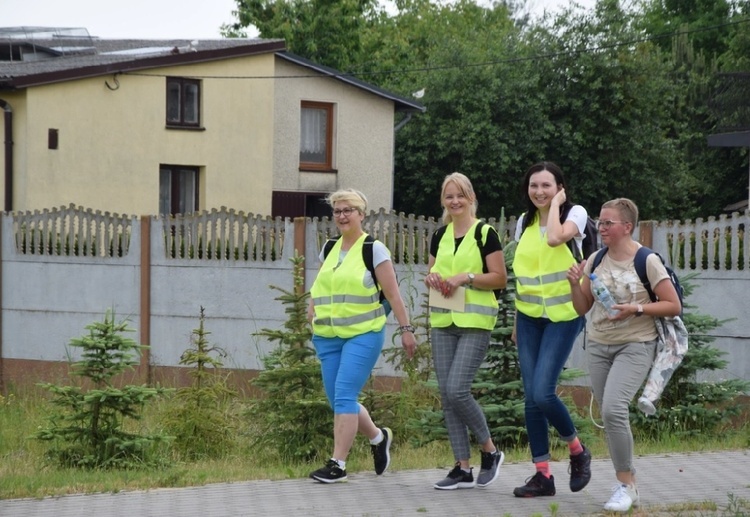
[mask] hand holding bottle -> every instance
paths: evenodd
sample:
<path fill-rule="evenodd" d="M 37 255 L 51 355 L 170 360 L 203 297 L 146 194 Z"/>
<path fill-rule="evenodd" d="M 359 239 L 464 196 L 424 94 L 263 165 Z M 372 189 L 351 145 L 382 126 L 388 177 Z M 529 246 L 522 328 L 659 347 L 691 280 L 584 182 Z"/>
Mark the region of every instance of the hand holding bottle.
<path fill-rule="evenodd" d="M 614 308 L 617 303 L 601 279 L 597 277 L 595 273 L 591 273 L 589 277 L 591 281 L 592 291 L 596 300 L 600 302 L 604 307 L 609 317 L 612 318 L 618 315 L 620 311 Z"/>

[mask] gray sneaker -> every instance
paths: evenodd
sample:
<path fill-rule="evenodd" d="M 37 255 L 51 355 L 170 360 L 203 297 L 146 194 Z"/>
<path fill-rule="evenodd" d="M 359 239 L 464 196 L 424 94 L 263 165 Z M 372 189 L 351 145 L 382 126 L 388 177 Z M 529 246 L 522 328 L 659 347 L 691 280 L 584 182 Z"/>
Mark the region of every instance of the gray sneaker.
<path fill-rule="evenodd" d="M 477 480 L 477 486 L 482 487 L 486 487 L 496 480 L 499 476 L 499 468 L 502 464 L 504 460 L 504 452 L 497 450 L 493 453 L 485 452 L 481 452 L 481 468 Z"/>
<path fill-rule="evenodd" d="M 456 463 L 453 469 L 448 474 L 446 478 L 434 484 L 434 488 L 444 490 L 450 490 L 462 488 L 473 488 L 476 484 L 474 480 L 472 472 L 467 473 L 462 470 L 459 463 Z"/>

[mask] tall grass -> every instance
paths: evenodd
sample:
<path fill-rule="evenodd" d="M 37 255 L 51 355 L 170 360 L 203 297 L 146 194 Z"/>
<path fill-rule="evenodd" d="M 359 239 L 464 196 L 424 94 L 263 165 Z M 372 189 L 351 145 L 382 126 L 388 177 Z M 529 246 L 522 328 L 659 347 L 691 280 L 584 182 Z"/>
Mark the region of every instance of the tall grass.
<path fill-rule="evenodd" d="M 154 488 L 195 486 L 211 483 L 267 479 L 274 480 L 305 477 L 320 465 L 316 462 L 283 462 L 275 450 L 254 448 L 250 445 L 258 431 L 248 419 L 232 444 L 227 444 L 223 455 L 217 459 L 185 460 L 174 453 L 169 467 L 129 470 L 92 470 L 59 468 L 45 460 L 46 445 L 31 437 L 43 422 L 50 409 L 49 403 L 40 393 L 21 396 L 0 397 L 0 495 L 1 499 L 53 496 L 77 493 L 95 493 Z M 668 438 L 657 441 L 650 441 L 635 437 L 638 454 L 657 454 L 712 450 L 729 450 L 745 448 L 750 444 L 750 430 L 741 429 L 728 429 L 715 438 L 705 439 Z M 448 441 L 438 441 L 416 448 L 408 444 L 407 436 L 395 427 L 392 470 L 443 468 L 454 464 Z M 147 433 L 161 429 L 163 418 L 175 400 L 163 400 L 148 406 L 139 424 Z M 347 468 L 352 472 L 371 470 L 372 462 L 368 442 L 358 436 L 347 462 Z M 603 437 L 599 433 L 592 442 L 587 444 L 596 458 L 608 456 Z M 506 462 L 529 462 L 529 454 L 526 448 L 506 451 Z M 566 460 L 568 452 L 564 445 L 558 444 L 553 453 L 553 460 Z M 238 415 L 244 413 L 244 401 L 237 400 L 234 409 Z M 164 455 L 173 454 L 165 448 Z"/>

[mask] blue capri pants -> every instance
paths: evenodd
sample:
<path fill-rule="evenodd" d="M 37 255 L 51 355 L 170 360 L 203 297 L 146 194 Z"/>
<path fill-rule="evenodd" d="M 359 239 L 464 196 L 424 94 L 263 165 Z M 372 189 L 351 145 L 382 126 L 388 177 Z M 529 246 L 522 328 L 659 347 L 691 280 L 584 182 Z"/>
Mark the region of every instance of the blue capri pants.
<path fill-rule="evenodd" d="M 358 396 L 368 379 L 379 357 L 384 344 L 385 326 L 379 331 L 368 332 L 349 338 L 328 338 L 314 335 L 312 340 L 321 364 L 323 382 L 326 395 L 335 414 L 359 414 Z"/>

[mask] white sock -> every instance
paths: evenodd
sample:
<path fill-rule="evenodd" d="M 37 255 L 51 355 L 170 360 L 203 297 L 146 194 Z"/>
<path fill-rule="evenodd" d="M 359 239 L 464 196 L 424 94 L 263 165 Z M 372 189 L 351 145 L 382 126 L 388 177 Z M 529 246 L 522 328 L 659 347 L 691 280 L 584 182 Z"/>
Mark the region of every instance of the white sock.
<path fill-rule="evenodd" d="M 342 470 L 345 470 L 346 466 L 346 462 L 342 460 L 339 460 L 335 458 L 330 458 L 337 463 Z"/>
<path fill-rule="evenodd" d="M 378 435 L 374 438 L 370 440 L 370 444 L 373 445 L 377 445 L 383 441 L 384 437 L 384 435 L 381 429 L 378 430 Z"/>

